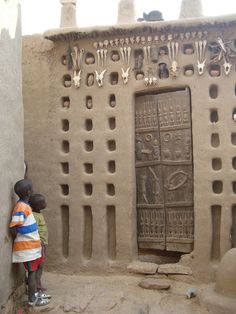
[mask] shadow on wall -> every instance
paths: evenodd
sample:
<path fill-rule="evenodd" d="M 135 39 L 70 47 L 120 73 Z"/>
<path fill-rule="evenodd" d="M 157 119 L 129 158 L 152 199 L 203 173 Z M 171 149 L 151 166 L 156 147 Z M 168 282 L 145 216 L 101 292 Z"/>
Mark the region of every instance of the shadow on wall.
<path fill-rule="evenodd" d="M 12 22 L 16 32 L 11 35 L 7 25 L 0 25 L 3 27 L 0 32 L 0 45 L 1 49 L 0 56 L 1 72 L 4 73 L 0 78 L 0 132 L 1 136 L 0 143 L 0 182 L 1 196 L 0 245 L 1 249 L 0 278 L 0 307 L 2 308 L 13 291 L 18 286 L 23 282 L 23 270 L 22 265 L 11 264 L 12 238 L 9 232 L 9 224 L 11 212 L 16 201 L 15 196 L 13 191 L 13 187 L 16 181 L 22 178 L 23 174 L 24 149 L 23 144 L 23 121 L 22 98 L 21 71 L 21 14 L 20 5 L 15 1 L 16 5 L 9 5 L 6 11 L 14 10 L 18 12 Z M 6 0 L 0 4 L 0 10 L 8 5 Z"/>

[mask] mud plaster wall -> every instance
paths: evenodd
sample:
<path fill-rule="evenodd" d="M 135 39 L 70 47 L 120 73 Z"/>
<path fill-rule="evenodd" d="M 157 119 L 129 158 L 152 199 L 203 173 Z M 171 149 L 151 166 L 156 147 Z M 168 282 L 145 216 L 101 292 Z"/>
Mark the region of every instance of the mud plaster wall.
<path fill-rule="evenodd" d="M 116 268 L 123 269 L 131 259 L 137 259 L 136 220 L 135 156 L 134 115 L 135 92 L 146 92 L 188 86 L 191 92 L 193 157 L 194 165 L 194 211 L 195 217 L 193 273 L 200 279 L 207 281 L 214 277 L 214 270 L 223 254 L 236 243 L 230 240 L 230 233 L 233 229 L 233 239 L 235 234 L 235 123 L 232 118 L 236 98 L 235 93 L 235 61 L 229 75 L 225 75 L 221 64 L 221 75 L 215 78 L 209 74 L 209 65 L 201 77 L 197 72 L 196 63 L 196 53 L 189 55 L 183 53 L 184 44 L 192 43 L 195 50 L 196 31 L 194 36 L 178 37 L 180 51 L 177 59 L 180 72 L 177 78 L 158 79 L 158 85 L 146 87 L 143 80 L 136 80 L 132 70 L 128 84 L 124 85 L 121 76 L 122 61 L 114 62 L 110 60 L 109 49 L 103 88 L 99 88 L 94 81 L 94 86 L 86 86 L 86 76 L 98 69 L 97 65 L 82 65 L 81 87 L 64 87 L 65 75 L 73 76 L 72 70 L 68 71 L 62 60 L 68 47 L 68 41 L 57 41 L 53 43 L 36 36 L 24 38 L 23 58 L 25 123 L 25 141 L 26 155 L 30 165 L 30 174 L 38 191 L 46 195 L 48 206 L 45 214 L 49 227 L 50 239 L 48 263 L 69 271 L 78 271 L 82 269 L 111 271 Z M 220 29 L 216 27 L 204 28 L 201 24 L 198 29 L 205 31 L 204 35 L 208 42 L 215 41 L 218 36 L 234 40 L 236 36 L 234 28 L 229 26 Z M 90 39 L 70 40 L 71 47 L 77 44 L 87 52 L 97 53 L 92 43 L 108 39 L 100 35 L 100 38 Z M 110 84 L 110 75 L 113 71 L 119 74 L 118 85 Z M 90 110 L 86 106 L 86 98 L 89 96 L 93 98 L 93 106 Z M 116 107 L 110 106 L 109 95 L 116 95 Z M 190 65 L 195 72 L 190 76 L 186 75 L 184 68 Z M 115 129 L 109 126 L 109 118 L 115 118 L 116 124 Z M 115 172 L 108 167 L 111 160 L 116 164 Z M 69 97 L 70 109 L 63 106 Z M 216 96 L 211 94 L 212 86 L 217 92 Z M 163 56 L 165 62 L 169 64 L 168 56 Z M 157 45 L 167 45 L 165 40 Z M 120 36 L 116 35 L 107 38 L 112 39 Z M 135 65 L 132 57 L 131 68 Z M 209 64 L 209 51 L 206 57 Z M 126 29 L 125 37 L 129 36 Z M 214 118 L 216 112 L 218 119 Z M 141 30 L 138 35 L 142 36 Z"/>
<path fill-rule="evenodd" d="M 1 231 L 0 236 L 1 257 L 0 270 L 0 304 L 3 305 L 14 288 L 21 278 L 20 266 L 11 264 L 12 237 L 9 233 L 8 228 L 11 210 L 15 203 L 15 198 L 13 192 L 13 187 L 15 182 L 23 177 L 23 157 L 24 153 L 23 142 L 23 114 L 21 82 L 21 28 L 20 9 L 18 1 L 11 1 L 2 1 L 0 5 L 0 44 L 1 48 L 0 59 L 1 68 L 0 87 L 0 132 L 1 136 L 0 147 L 0 181 L 1 197 L 0 208 L 1 212 L 0 227 Z"/>

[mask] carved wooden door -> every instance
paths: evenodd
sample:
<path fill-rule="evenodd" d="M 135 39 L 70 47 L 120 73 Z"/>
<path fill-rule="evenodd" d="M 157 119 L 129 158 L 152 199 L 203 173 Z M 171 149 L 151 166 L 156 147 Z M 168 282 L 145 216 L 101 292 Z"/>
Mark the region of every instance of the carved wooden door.
<path fill-rule="evenodd" d="M 177 91 L 154 95 L 137 96 L 136 100 L 135 115 L 136 137 L 135 156 L 136 154 L 136 177 L 137 199 L 137 220 L 138 242 L 139 248 L 146 248 L 185 252 L 191 252 L 193 248 L 194 216 L 193 209 L 193 176 L 191 132 L 190 101 L 189 90 L 185 90 Z"/>

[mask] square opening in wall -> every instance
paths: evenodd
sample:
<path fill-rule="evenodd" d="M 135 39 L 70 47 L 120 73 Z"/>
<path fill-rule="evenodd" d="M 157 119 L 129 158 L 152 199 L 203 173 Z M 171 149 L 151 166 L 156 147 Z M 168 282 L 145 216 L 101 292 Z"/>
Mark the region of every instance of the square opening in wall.
<path fill-rule="evenodd" d="M 93 172 L 93 164 L 91 163 L 84 163 L 84 169 L 85 173 L 90 174 L 94 173 Z"/>
<path fill-rule="evenodd" d="M 71 76 L 68 74 L 67 74 L 63 76 L 63 86 L 67 88 L 71 87 L 72 83 L 71 82 Z"/>
<path fill-rule="evenodd" d="M 215 147 L 219 147 L 220 145 L 220 141 L 219 134 L 217 133 L 213 133 L 211 136 L 211 146 L 217 148 Z"/>
<path fill-rule="evenodd" d="M 67 162 L 62 162 L 61 165 L 61 169 L 63 174 L 69 174 L 69 163 Z"/>
<path fill-rule="evenodd" d="M 108 120 L 109 127 L 112 131 L 113 130 L 116 128 L 116 118 L 114 117 L 110 117 Z"/>
<path fill-rule="evenodd" d="M 85 58 L 85 62 L 87 65 L 91 65 L 95 63 L 95 58 L 93 54 L 94 53 L 89 52 L 87 53 L 86 54 Z"/>
<path fill-rule="evenodd" d="M 116 171 L 116 164 L 114 160 L 110 160 L 108 163 L 108 171 L 111 173 L 115 173 Z"/>
<path fill-rule="evenodd" d="M 234 145 L 236 145 L 236 133 L 232 133 L 231 136 L 231 143 Z"/>
<path fill-rule="evenodd" d="M 209 72 L 210 76 L 215 77 L 219 77 L 221 75 L 220 66 L 221 65 L 215 64 L 211 64 L 209 70 Z"/>
<path fill-rule="evenodd" d="M 61 123 L 62 129 L 64 132 L 68 132 L 69 130 L 69 120 L 65 119 L 62 119 Z"/>
<path fill-rule="evenodd" d="M 91 183 L 85 183 L 84 185 L 84 189 L 85 195 L 90 196 L 92 195 L 93 191 L 93 187 Z"/>
<path fill-rule="evenodd" d="M 116 105 L 116 98 L 114 94 L 111 94 L 109 98 L 109 101 L 110 107 L 114 108 Z"/>
<path fill-rule="evenodd" d="M 62 97 L 61 100 L 62 108 L 65 109 L 69 109 L 70 107 L 70 99 L 67 95 L 66 97 Z"/>
<path fill-rule="evenodd" d="M 68 152 L 69 154 L 70 149 L 70 145 L 68 141 L 67 140 L 63 140 L 65 141 L 62 141 L 62 152 L 67 154 Z"/>
<path fill-rule="evenodd" d="M 166 63 L 159 63 L 159 65 L 158 74 L 160 79 L 167 79 L 169 76 L 169 72 L 168 67 Z"/>
<path fill-rule="evenodd" d="M 161 48 L 160 46 L 159 52 L 159 56 L 163 56 L 168 55 L 168 47 L 166 46 L 162 46 Z"/>
<path fill-rule="evenodd" d="M 183 47 L 183 53 L 187 55 L 190 55 L 194 53 L 194 49 L 192 44 L 184 44 Z"/>
<path fill-rule="evenodd" d="M 66 55 L 63 55 L 61 58 L 61 64 L 63 65 L 67 65 L 67 60 Z"/>
<path fill-rule="evenodd" d="M 110 84 L 113 85 L 117 85 L 118 83 L 118 81 L 119 77 L 118 72 L 112 72 L 110 75 Z"/>
<path fill-rule="evenodd" d="M 216 171 L 217 171 L 221 170 L 222 166 L 222 160 L 219 158 L 213 158 L 212 161 L 212 169 Z"/>
<path fill-rule="evenodd" d="M 86 79 L 87 83 L 87 86 L 90 87 L 94 85 L 94 74 L 93 73 L 89 73 L 87 76 L 87 81 Z"/>
<path fill-rule="evenodd" d="M 88 140 L 84 142 L 85 148 L 86 151 L 89 152 L 93 151 L 94 145 L 93 146 L 93 141 L 89 140 Z"/>
<path fill-rule="evenodd" d="M 111 140 L 107 141 L 107 146 L 109 151 L 115 151 L 116 149 L 116 142 L 114 140 Z"/>
<path fill-rule="evenodd" d="M 119 61 L 120 60 L 120 56 L 119 52 L 120 51 L 114 50 L 112 51 L 111 52 L 111 60 L 115 62 Z"/>
<path fill-rule="evenodd" d="M 188 77 L 193 76 L 194 72 L 194 68 L 193 65 L 188 65 L 184 67 L 184 75 Z"/>
<path fill-rule="evenodd" d="M 219 119 L 218 114 L 218 113 L 217 109 L 211 109 L 210 112 L 210 119 L 211 123 L 215 124 L 216 123 L 217 123 Z"/>
<path fill-rule="evenodd" d="M 107 186 L 107 194 L 110 196 L 114 196 L 115 194 L 115 188 L 114 184 L 108 183 Z"/>
<path fill-rule="evenodd" d="M 236 194 L 236 181 L 233 181 L 232 184 L 232 189 L 234 194 Z"/>
<path fill-rule="evenodd" d="M 209 90 L 209 94 L 210 98 L 215 99 L 218 97 L 218 86 L 213 84 L 213 85 L 210 86 Z"/>
<path fill-rule="evenodd" d="M 87 96 L 86 99 L 86 105 L 87 109 L 92 109 L 93 107 L 93 101 L 91 96 Z"/>
<path fill-rule="evenodd" d="M 236 157 L 233 157 L 232 160 L 232 166 L 235 171 L 236 169 Z"/>
<path fill-rule="evenodd" d="M 93 123 L 92 119 L 86 119 L 85 122 L 85 130 L 87 131 L 91 131 L 93 128 Z"/>
<path fill-rule="evenodd" d="M 215 180 L 217 181 L 213 181 L 212 184 L 212 188 L 214 193 L 217 194 L 221 194 L 223 191 L 223 182 L 219 180 Z"/>
<path fill-rule="evenodd" d="M 69 185 L 65 184 L 62 184 L 61 186 L 60 184 L 61 190 L 62 195 L 67 196 L 69 195 Z"/>

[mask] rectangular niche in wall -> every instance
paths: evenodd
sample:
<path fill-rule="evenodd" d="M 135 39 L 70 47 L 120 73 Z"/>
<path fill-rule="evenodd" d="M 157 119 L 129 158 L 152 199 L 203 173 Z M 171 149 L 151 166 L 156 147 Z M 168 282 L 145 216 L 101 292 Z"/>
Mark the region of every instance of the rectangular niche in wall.
<path fill-rule="evenodd" d="M 61 221 L 62 239 L 62 254 L 66 259 L 69 255 L 69 206 L 65 205 L 62 205 L 61 208 Z"/>
<path fill-rule="evenodd" d="M 61 184 L 60 186 L 61 188 L 61 192 L 63 196 L 68 196 L 69 194 L 69 185 L 65 184 Z"/>
<path fill-rule="evenodd" d="M 107 206 L 107 236 L 108 252 L 108 256 L 111 260 L 115 260 L 116 258 L 116 210 L 115 206 L 111 205 L 108 205 L 110 206 Z"/>
<path fill-rule="evenodd" d="M 91 259 L 92 255 L 92 251 L 93 233 L 93 219 L 91 206 L 85 206 L 83 207 L 84 211 L 84 230 L 83 249 L 83 256 L 87 259 Z"/>
<path fill-rule="evenodd" d="M 67 95 L 66 97 L 62 97 L 61 100 L 62 108 L 67 109 L 71 108 L 70 107 L 70 99 Z"/>
<path fill-rule="evenodd" d="M 70 150 L 70 146 L 69 141 L 65 140 L 63 141 L 62 142 L 62 147 L 61 145 L 62 151 L 63 153 L 68 154 Z"/>
<path fill-rule="evenodd" d="M 67 162 L 62 162 L 61 165 L 61 169 L 63 174 L 69 174 L 69 163 Z"/>
<path fill-rule="evenodd" d="M 220 238 L 221 220 L 221 206 L 219 205 L 214 205 L 211 207 L 212 225 L 212 238 L 211 255 L 211 259 L 214 260 L 219 260 L 220 258 Z"/>
<path fill-rule="evenodd" d="M 236 248 L 236 205 L 233 205 L 232 208 L 232 219 L 231 234 L 231 238 L 232 248 Z"/>
<path fill-rule="evenodd" d="M 64 132 L 68 132 L 69 130 L 69 120 L 67 119 L 62 119 L 61 124 L 62 129 Z"/>
<path fill-rule="evenodd" d="M 85 173 L 90 174 L 94 173 L 93 172 L 93 164 L 91 163 L 84 163 L 84 169 Z"/>

